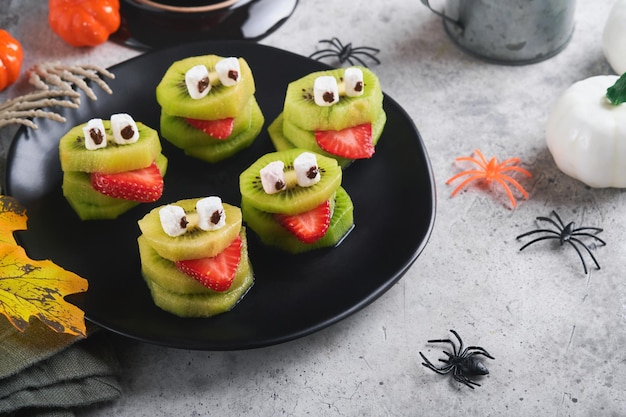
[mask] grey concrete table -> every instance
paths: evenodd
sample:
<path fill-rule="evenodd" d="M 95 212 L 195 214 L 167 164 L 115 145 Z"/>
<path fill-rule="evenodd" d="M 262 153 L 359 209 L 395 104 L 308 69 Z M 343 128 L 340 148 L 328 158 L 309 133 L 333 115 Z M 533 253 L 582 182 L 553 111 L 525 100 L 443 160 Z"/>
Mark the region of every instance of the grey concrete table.
<path fill-rule="evenodd" d="M 545 144 L 544 128 L 549 112 L 560 93 L 574 82 L 595 75 L 612 73 L 602 53 L 601 33 L 613 1 L 578 1 L 574 36 L 564 52 L 542 63 L 524 66 L 503 66 L 480 62 L 457 49 L 444 32 L 441 21 L 417 0 L 359 1 L 304 0 L 286 24 L 261 42 L 307 56 L 316 50 L 318 40 L 336 36 L 343 41 L 380 48 L 380 65 L 374 67 L 386 93 L 395 99 L 414 120 L 423 137 L 432 162 L 438 194 L 436 225 L 427 248 L 400 282 L 369 307 L 327 329 L 295 341 L 256 350 L 221 352 L 188 351 L 143 344 L 119 336 L 114 340 L 123 366 L 124 395 L 116 402 L 83 412 L 82 416 L 417 416 L 626 416 L 626 330 L 626 214 L 626 195 L 621 189 L 591 189 L 559 172 Z M 40 0 L 4 0 L 0 6 L 0 26 L 11 28 L 26 49 L 24 68 L 43 61 L 85 62 L 108 66 L 141 53 L 109 42 L 94 49 L 75 49 L 64 44 L 43 24 L 47 11 Z M 469 155 L 476 148 L 501 159 L 517 155 L 534 175 L 529 184 L 530 198 L 511 211 L 497 195 L 473 187 L 452 198 L 446 180 L 458 170 L 452 165 L 456 156 Z M 516 235 L 536 227 L 535 217 L 549 214 L 553 209 L 575 223 L 602 227 L 607 246 L 595 250 L 602 268 L 585 275 L 572 248 L 544 244 L 520 253 Z M 487 362 L 492 373 L 473 391 L 421 366 L 420 350 L 432 359 L 441 357 L 441 348 L 427 344 L 428 339 L 449 337 L 448 329 L 457 329 L 467 342 L 485 347 L 497 360 Z M 18 94 L 29 86 L 20 83 L 0 95 L 1 100 Z M 5 151 L 12 131 L 3 129 L 1 146 Z"/>

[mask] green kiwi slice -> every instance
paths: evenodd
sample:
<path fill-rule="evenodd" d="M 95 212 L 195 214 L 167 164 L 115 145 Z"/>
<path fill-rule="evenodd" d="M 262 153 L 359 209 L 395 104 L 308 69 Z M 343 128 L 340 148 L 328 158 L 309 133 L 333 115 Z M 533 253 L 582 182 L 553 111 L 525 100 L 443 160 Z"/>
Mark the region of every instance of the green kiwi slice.
<path fill-rule="evenodd" d="M 190 98 L 185 81 L 185 75 L 188 70 L 197 65 L 205 65 L 210 73 L 214 71 L 216 63 L 224 58 L 216 55 L 206 55 L 186 58 L 175 62 L 169 67 L 156 89 L 156 98 L 163 111 L 170 115 L 200 119 L 213 120 L 237 116 L 246 105 L 251 97 L 255 92 L 255 84 L 252 72 L 246 61 L 242 58 L 238 58 L 241 72 L 239 82 L 233 86 L 224 86 L 218 83 L 213 85 L 206 97 L 199 99 Z"/>
<path fill-rule="evenodd" d="M 242 214 L 240 208 L 223 202 L 224 211 L 226 218 L 226 225 L 219 229 L 211 231 L 205 231 L 197 227 L 190 226 L 185 234 L 175 237 L 171 237 L 164 232 L 159 218 L 159 206 L 153 209 L 138 221 L 139 228 L 150 245 L 161 257 L 174 261 L 212 257 L 223 251 L 236 237 L 239 233 L 242 225 Z M 200 198 L 192 198 L 178 201 L 172 204 L 180 206 L 185 210 L 188 220 L 193 224 L 193 216 L 197 216 L 195 205 Z"/>
<path fill-rule="evenodd" d="M 123 213 L 141 203 L 122 199 L 112 198 L 97 191 L 91 186 L 90 173 L 71 171 L 65 171 L 63 174 L 62 189 L 64 196 L 70 205 L 82 220 L 107 219 L 114 219 Z M 167 158 L 163 154 L 159 154 L 155 161 L 162 175 L 166 174 L 168 162 Z"/>
<path fill-rule="evenodd" d="M 295 184 L 295 173 L 293 169 L 293 163 L 296 157 L 307 150 L 296 148 L 284 151 L 269 153 L 262 156 L 249 167 L 240 174 L 240 189 L 242 200 L 246 200 L 247 204 L 265 212 L 274 213 L 282 213 L 291 215 L 301 213 L 312 209 L 330 198 L 341 184 L 342 176 L 342 171 L 336 160 L 316 153 L 317 164 L 321 174 L 321 178 L 319 182 L 309 187 L 301 187 Z M 287 186 L 285 190 L 272 194 L 268 194 L 264 191 L 261 181 L 260 172 L 268 163 L 279 160 L 283 162 Z"/>
<path fill-rule="evenodd" d="M 213 139 L 208 141 L 203 145 L 184 148 L 185 154 L 192 157 L 211 163 L 219 162 L 232 156 L 244 149 L 251 146 L 261 131 L 265 120 L 263 115 L 259 106 L 255 104 L 252 108 L 249 128 L 235 136 L 232 136 L 224 140 L 217 140 Z"/>
<path fill-rule="evenodd" d="M 382 109 L 383 93 L 377 76 L 371 71 L 364 67 L 358 67 L 363 71 L 364 91 L 362 95 L 355 97 L 341 96 L 338 102 L 330 106 L 319 106 L 314 103 L 313 88 L 315 79 L 321 76 L 334 76 L 339 82 L 342 80 L 345 68 L 314 72 L 290 83 L 287 88 L 284 103 L 284 119 L 304 130 L 312 131 L 319 130 L 339 130 L 352 126 L 375 121 Z"/>
<path fill-rule="evenodd" d="M 94 150 L 86 150 L 83 129 L 86 123 L 73 127 L 59 141 L 59 154 L 62 171 L 117 173 L 142 168 L 150 165 L 162 150 L 160 141 L 157 131 L 140 122 L 136 122 L 139 135 L 138 141 L 132 144 L 119 145 L 114 142 L 109 120 L 103 120 L 107 138 L 107 147 Z"/>
<path fill-rule="evenodd" d="M 181 294 L 219 294 L 219 293 L 203 285 L 195 279 L 182 272 L 176 267 L 175 263 L 160 256 L 150 245 L 149 241 L 141 234 L 137 239 L 141 262 L 142 271 L 143 275 L 148 277 L 162 288 L 169 291 Z M 247 251 L 247 245 L 245 227 L 242 227 L 239 234 L 242 239 L 241 259 L 233 281 L 232 288 L 239 286 L 243 280 L 242 278 L 249 269 L 249 261 Z"/>
<path fill-rule="evenodd" d="M 281 226 L 275 219 L 274 215 L 270 213 L 264 212 L 250 205 L 244 200 L 241 205 L 244 221 L 247 225 L 259 238 L 263 244 L 270 246 L 276 247 L 287 252 L 295 254 L 326 247 L 332 247 L 339 244 L 354 226 L 353 205 L 351 198 L 343 187 L 339 187 L 334 198 L 334 205 L 333 214 L 329 228 L 326 234 L 320 239 L 314 243 L 310 244 L 303 243 Z"/>
<path fill-rule="evenodd" d="M 192 278 L 180 272 L 173 263 L 159 256 L 157 252 L 152 249 L 147 242 L 140 237 L 138 241 L 142 265 L 142 274 L 150 290 L 155 305 L 164 310 L 180 317 L 210 317 L 232 310 L 245 295 L 253 285 L 254 281 L 253 271 L 249 261 L 244 228 L 241 232 L 242 240 L 241 259 L 231 288 L 225 292 L 215 292 L 203 286 Z"/>
<path fill-rule="evenodd" d="M 207 144 L 228 140 L 237 136 L 250 128 L 253 106 L 256 107 L 255 111 L 260 112 L 260 107 L 253 96 L 244 109 L 233 119 L 233 127 L 231 135 L 227 138 L 223 139 L 217 139 L 212 137 L 201 130 L 191 126 L 183 117 L 175 116 L 166 113 L 162 110 L 160 118 L 160 130 L 161 136 L 179 148 L 184 149 L 196 146 L 203 146 Z"/>

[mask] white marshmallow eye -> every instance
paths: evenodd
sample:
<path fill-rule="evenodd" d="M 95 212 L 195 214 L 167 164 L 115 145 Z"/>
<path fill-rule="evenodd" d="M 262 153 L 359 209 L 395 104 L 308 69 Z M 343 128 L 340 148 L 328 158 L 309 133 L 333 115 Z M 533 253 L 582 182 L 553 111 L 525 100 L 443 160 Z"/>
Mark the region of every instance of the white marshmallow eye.
<path fill-rule="evenodd" d="M 188 221 L 184 210 L 182 207 L 170 204 L 159 209 L 159 216 L 162 228 L 166 234 L 172 237 L 176 237 L 184 234 L 187 230 Z"/>
<path fill-rule="evenodd" d="M 268 194 L 273 194 L 278 192 L 286 188 L 286 182 L 284 172 L 284 163 L 281 161 L 274 161 L 264 166 L 260 171 L 260 175 L 262 184 L 264 191 Z"/>
<path fill-rule="evenodd" d="M 337 80 L 332 76 L 321 76 L 315 79 L 314 86 L 314 99 L 315 103 L 319 106 L 331 106 L 339 101 L 339 93 L 338 89 Z"/>
<path fill-rule="evenodd" d="M 133 118 L 129 115 L 125 113 L 119 113 L 117 114 L 113 114 L 110 119 L 113 136 L 115 143 L 122 145 L 127 144 L 131 144 L 137 142 L 139 138 L 139 134 L 137 126 Z"/>
<path fill-rule="evenodd" d="M 85 139 L 85 146 L 87 150 L 95 150 L 101 148 L 107 147 L 107 141 L 106 134 L 102 119 L 95 118 L 88 121 L 85 127 L 83 127 L 83 132 Z"/>
<path fill-rule="evenodd" d="M 196 209 L 198 216 L 198 226 L 203 230 L 210 231 L 219 229 L 226 225 L 226 217 L 222 201 L 219 197 L 211 196 L 212 197 L 207 197 L 200 200 L 196 203 Z"/>
<path fill-rule="evenodd" d="M 321 178 L 321 176 L 315 155 L 309 152 L 304 152 L 294 159 L 294 168 L 298 185 L 302 187 L 309 187 L 319 182 Z"/>
<path fill-rule="evenodd" d="M 353 97 L 359 96 L 363 94 L 364 90 L 363 72 L 359 68 L 350 67 L 345 70 L 344 75 L 344 80 L 346 96 Z"/>
<path fill-rule="evenodd" d="M 211 89 L 211 84 L 208 69 L 203 65 L 197 65 L 188 70 L 185 75 L 185 81 L 189 95 L 194 99 L 200 99 L 206 96 Z"/>
<path fill-rule="evenodd" d="M 240 67 L 238 59 L 234 57 L 230 57 L 221 60 L 215 65 L 215 69 L 222 85 L 227 86 L 234 86 L 239 82 L 241 75 Z"/>

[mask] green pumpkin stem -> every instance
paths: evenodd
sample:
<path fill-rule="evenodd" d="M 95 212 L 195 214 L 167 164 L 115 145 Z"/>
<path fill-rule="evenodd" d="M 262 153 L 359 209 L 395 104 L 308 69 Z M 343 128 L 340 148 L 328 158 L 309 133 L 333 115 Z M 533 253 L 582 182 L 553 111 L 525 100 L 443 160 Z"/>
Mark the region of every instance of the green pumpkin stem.
<path fill-rule="evenodd" d="M 615 82 L 615 84 L 607 89 L 606 96 L 612 105 L 618 105 L 626 102 L 626 72 Z"/>

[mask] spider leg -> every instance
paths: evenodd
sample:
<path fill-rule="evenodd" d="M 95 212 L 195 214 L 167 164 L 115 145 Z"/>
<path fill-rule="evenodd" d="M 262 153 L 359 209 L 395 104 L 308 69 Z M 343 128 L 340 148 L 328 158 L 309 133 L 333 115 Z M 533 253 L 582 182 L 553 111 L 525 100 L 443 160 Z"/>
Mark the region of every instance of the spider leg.
<path fill-rule="evenodd" d="M 491 359 L 496 359 L 488 353 L 484 348 L 477 346 L 469 346 L 464 350 L 464 355 L 468 353 L 477 355 L 479 354 Z"/>
<path fill-rule="evenodd" d="M 484 177 L 484 171 L 473 169 L 474 170 L 469 170 L 458 173 L 453 176 L 446 181 L 446 184 L 449 184 L 462 176 L 473 175 L 480 177 Z"/>
<path fill-rule="evenodd" d="M 435 367 L 420 351 L 419 353 L 422 358 L 424 362 L 421 364 L 424 366 L 439 374 L 444 375 L 450 372 L 450 366 L 439 368 Z"/>
<path fill-rule="evenodd" d="M 467 156 L 456 157 L 455 161 L 458 162 L 464 161 L 471 162 L 477 165 L 484 170 L 488 169 L 487 168 L 487 164 L 483 161 L 481 161 L 475 158 Z"/>
<path fill-rule="evenodd" d="M 453 378 L 457 381 L 464 384 L 472 389 L 474 389 L 473 385 L 478 386 L 480 386 L 480 384 L 476 382 L 469 379 L 469 378 L 462 374 L 462 373 L 459 368 L 455 368 L 455 370 L 453 374 Z"/>
<path fill-rule="evenodd" d="M 380 52 L 380 49 L 366 46 L 363 46 L 359 47 L 353 48 L 353 51 L 369 51 L 373 53 L 377 53 Z"/>
<path fill-rule="evenodd" d="M 445 343 L 449 344 L 452 348 L 453 354 L 454 356 L 458 356 L 458 352 L 456 346 L 452 340 L 448 339 L 437 339 L 435 340 L 428 340 L 428 343 Z M 444 351 L 443 352 L 449 356 L 451 355 L 449 353 Z"/>
<path fill-rule="evenodd" d="M 497 170 L 502 173 L 502 172 L 513 171 L 521 173 L 529 177 L 533 177 L 531 173 L 525 169 L 518 166 L 509 166 L 505 167 L 501 166 L 503 164 L 499 164 L 501 165 L 498 165 Z"/>
<path fill-rule="evenodd" d="M 480 172 L 479 173 L 475 173 L 465 180 L 455 188 L 451 194 L 451 197 L 455 195 L 462 189 L 471 182 L 477 180 L 484 179 L 484 175 L 483 174 L 482 176 Z M 464 175 L 472 174 L 471 172 L 469 173 L 465 172 Z M 454 176 L 457 177 L 458 179 L 458 176 Z"/>
<path fill-rule="evenodd" d="M 606 242 L 594 234 L 590 233 L 580 232 L 578 231 L 582 229 L 577 229 L 570 235 L 573 236 L 584 236 L 592 238 L 599 242 L 602 246 L 606 246 Z"/>
<path fill-rule="evenodd" d="M 337 52 L 329 49 L 322 49 L 324 50 L 319 50 L 309 55 L 309 58 L 316 59 L 320 59 L 331 56 L 337 56 Z"/>
<path fill-rule="evenodd" d="M 533 234 L 540 233 L 548 233 L 553 234 L 557 236 L 559 236 L 561 235 L 557 232 L 553 230 L 549 229 L 536 229 L 531 231 L 530 231 L 517 236 L 516 239 L 520 239 L 520 238 L 528 236 Z"/>
<path fill-rule="evenodd" d="M 352 54 L 351 55 L 356 58 L 356 55 L 362 55 L 367 57 L 374 61 L 376 64 L 380 64 L 382 62 L 372 54 L 367 52 L 360 51 L 358 50 L 362 48 L 356 48 L 352 50 Z M 376 53 L 380 51 L 376 50 L 375 49 Z"/>
<path fill-rule="evenodd" d="M 559 230 L 559 235 L 560 233 L 560 232 L 564 227 L 562 224 L 560 225 L 555 222 L 555 221 L 548 217 L 547 217 L 540 216 L 535 219 L 543 221 L 548 222 L 553 225 Z"/>
<path fill-rule="evenodd" d="M 560 240 L 560 237 L 558 236 L 544 236 L 535 239 L 527 243 L 520 248 L 520 252 L 521 251 L 527 247 L 532 244 L 543 240 L 554 239 Z"/>
<path fill-rule="evenodd" d="M 597 268 L 598 269 L 602 269 L 601 268 L 597 260 L 589 248 L 580 240 L 576 238 L 571 238 L 569 242 L 572 246 L 576 247 L 573 242 L 575 242 L 581 245 L 587 252 L 590 256 L 594 262 Z M 579 250 L 577 248 L 577 250 L 582 260 L 582 255 L 581 255 Z M 583 259 L 583 265 L 585 266 L 585 263 Z M 585 273 L 587 272 L 585 267 Z"/>
<path fill-rule="evenodd" d="M 365 67 L 367 67 L 367 64 L 357 56 L 353 53 L 349 54 L 351 55 L 345 57 L 345 61 L 346 60 L 352 65 L 354 65 L 352 59 L 356 60 L 360 64 Z"/>
<path fill-rule="evenodd" d="M 514 209 L 516 206 L 516 201 L 510 189 L 510 188 L 503 179 L 498 176 L 492 179 L 502 185 Z M 526 194 L 525 197 L 527 197 L 527 195 L 525 191 L 522 193 Z"/>
<path fill-rule="evenodd" d="M 486 168 L 486 167 L 488 164 L 487 160 L 486 159 L 480 150 L 476 149 L 475 148 L 474 153 L 477 154 L 482 162 L 482 166 Z"/>
<path fill-rule="evenodd" d="M 507 181 L 511 184 L 517 189 L 521 192 L 526 199 L 528 198 L 528 194 L 525 189 L 521 186 L 518 181 L 510 177 L 506 176 L 507 177 L 503 177 L 504 182 L 505 181 Z"/>
<path fill-rule="evenodd" d="M 585 261 L 580 251 L 576 246 L 571 240 L 566 241 L 575 249 L 583 265 L 584 273 L 586 274 L 588 273 L 588 269 Z M 577 239 L 574 240 L 578 242 L 589 252 L 589 253 L 596 263 L 598 267 L 600 270 L 599 266 L 595 260 L 595 259 L 587 247 L 581 242 Z"/>
<path fill-rule="evenodd" d="M 558 221 L 561 229 L 565 228 L 565 224 L 564 223 L 560 217 L 556 212 L 557 211 L 552 210 L 551 213 Z M 554 223 L 553 220 L 552 223 Z"/>

